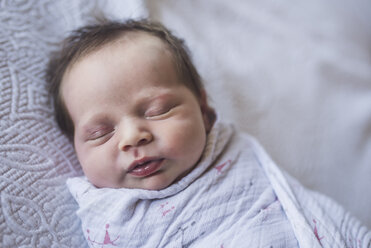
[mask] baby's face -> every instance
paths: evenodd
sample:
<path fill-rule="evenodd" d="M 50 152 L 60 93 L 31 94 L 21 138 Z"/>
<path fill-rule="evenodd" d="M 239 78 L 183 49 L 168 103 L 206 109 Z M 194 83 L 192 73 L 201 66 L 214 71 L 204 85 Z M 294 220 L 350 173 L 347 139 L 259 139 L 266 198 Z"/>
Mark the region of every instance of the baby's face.
<path fill-rule="evenodd" d="M 135 188 L 157 190 L 165 188 L 188 173 L 195 165 L 201 156 L 206 140 L 206 131 L 200 104 L 198 100 L 190 90 L 181 83 L 174 66 L 169 52 L 159 39 L 145 34 L 135 34 L 139 37 L 122 39 L 109 44 L 77 61 L 65 74 L 61 87 L 61 94 L 75 127 L 74 142 L 77 155 L 86 176 L 96 187 Z"/>

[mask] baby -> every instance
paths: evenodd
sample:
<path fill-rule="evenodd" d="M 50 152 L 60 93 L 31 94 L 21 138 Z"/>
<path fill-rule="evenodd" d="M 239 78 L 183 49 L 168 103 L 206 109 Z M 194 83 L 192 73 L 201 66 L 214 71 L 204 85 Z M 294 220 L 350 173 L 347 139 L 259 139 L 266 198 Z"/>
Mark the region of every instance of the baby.
<path fill-rule="evenodd" d="M 72 141 L 85 176 L 69 179 L 67 183 L 69 188 L 79 205 L 77 213 L 81 220 L 86 239 L 90 247 L 310 247 L 368 247 L 371 242 L 371 232 L 352 218 L 340 207 L 324 196 L 308 191 L 277 167 L 253 138 L 235 131 L 233 126 L 220 121 L 208 103 L 207 96 L 199 75 L 192 63 L 183 41 L 175 36 L 161 24 L 143 20 L 129 20 L 123 23 L 107 21 L 101 24 L 83 27 L 73 32 L 58 55 L 51 61 L 48 72 L 58 125 Z"/>
<path fill-rule="evenodd" d="M 206 135 L 210 130 L 215 118 L 214 111 L 208 106 L 205 93 L 198 74 L 182 46 L 182 42 L 158 25 L 142 22 L 130 22 L 124 25 L 116 23 L 80 29 L 69 39 L 66 48 L 52 70 L 57 119 L 63 131 L 74 140 L 75 149 L 84 172 L 91 183 L 98 187 L 123 188 L 138 188 L 152 190 L 164 189 L 190 172 L 200 158 L 206 142 Z"/>

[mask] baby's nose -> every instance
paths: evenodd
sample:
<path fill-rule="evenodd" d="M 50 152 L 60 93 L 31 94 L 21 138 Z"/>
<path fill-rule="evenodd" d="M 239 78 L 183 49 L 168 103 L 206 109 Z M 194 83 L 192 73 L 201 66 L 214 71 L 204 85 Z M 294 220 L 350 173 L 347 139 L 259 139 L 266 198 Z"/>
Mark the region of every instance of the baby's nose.
<path fill-rule="evenodd" d="M 146 127 L 138 125 L 137 123 L 133 122 L 129 123 L 131 124 L 126 123 L 121 129 L 120 136 L 119 149 L 123 151 L 127 151 L 131 148 L 145 145 L 149 143 L 153 140 L 153 136 L 151 132 Z"/>

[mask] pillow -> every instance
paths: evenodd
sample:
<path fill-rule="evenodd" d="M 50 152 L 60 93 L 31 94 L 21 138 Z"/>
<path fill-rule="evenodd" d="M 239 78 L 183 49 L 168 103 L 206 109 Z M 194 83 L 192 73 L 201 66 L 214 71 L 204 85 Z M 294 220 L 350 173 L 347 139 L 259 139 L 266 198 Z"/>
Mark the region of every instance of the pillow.
<path fill-rule="evenodd" d="M 50 52 L 54 50 L 69 31 L 90 21 L 97 15 L 105 15 L 112 18 L 135 17 L 146 15 L 142 1 L 126 1 L 76 0 L 72 1 L 58 0 L 37 0 L 9 1 L 1 1 L 0 18 L 1 27 L 0 32 L 0 165 L 0 247 L 82 247 L 86 246 L 78 218 L 75 214 L 76 204 L 65 185 L 65 178 L 82 174 L 80 167 L 71 144 L 61 133 L 53 119 L 52 100 L 48 94 L 45 79 L 45 70 Z"/>

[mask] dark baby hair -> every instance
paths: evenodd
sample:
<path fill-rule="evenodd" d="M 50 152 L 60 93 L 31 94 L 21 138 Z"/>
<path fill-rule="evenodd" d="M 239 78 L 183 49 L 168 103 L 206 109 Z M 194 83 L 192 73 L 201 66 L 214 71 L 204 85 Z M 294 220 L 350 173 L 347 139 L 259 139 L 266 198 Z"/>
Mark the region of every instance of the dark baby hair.
<path fill-rule="evenodd" d="M 74 125 L 66 108 L 60 93 L 61 83 L 66 72 L 76 61 L 123 36 L 131 32 L 144 32 L 159 38 L 164 42 L 167 48 L 171 52 L 179 78 L 195 95 L 200 100 L 203 96 L 204 88 L 200 76 L 192 62 L 187 48 L 182 40 L 173 35 L 168 29 L 158 22 L 153 22 L 146 19 L 138 20 L 129 20 L 122 22 L 105 20 L 98 24 L 85 26 L 74 31 L 64 40 L 62 49 L 53 55 L 49 63 L 46 74 L 46 79 L 49 84 L 50 93 L 53 97 L 56 121 L 62 131 L 71 139 L 74 134 Z M 209 123 L 213 123 L 216 117 L 213 109 L 206 108 Z"/>

